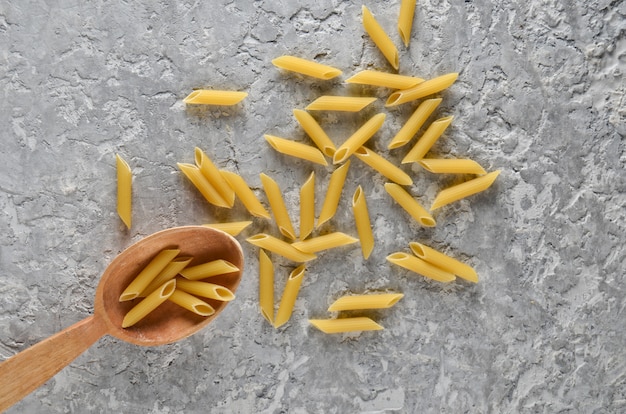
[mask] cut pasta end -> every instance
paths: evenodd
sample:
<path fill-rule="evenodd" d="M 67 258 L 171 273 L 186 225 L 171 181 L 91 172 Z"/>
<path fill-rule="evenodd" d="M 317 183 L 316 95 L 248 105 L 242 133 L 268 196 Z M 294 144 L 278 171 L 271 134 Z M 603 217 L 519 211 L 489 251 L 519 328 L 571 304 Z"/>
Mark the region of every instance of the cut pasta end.
<path fill-rule="evenodd" d="M 399 105 L 401 103 L 400 100 L 402 96 L 402 92 L 398 91 L 391 94 L 387 100 L 385 104 L 386 107 L 391 107 Z"/>
<path fill-rule="evenodd" d="M 295 234 L 292 230 L 287 228 L 283 226 L 279 226 L 279 229 L 280 233 L 291 240 L 296 240 L 296 238 L 297 238 Z"/>
<path fill-rule="evenodd" d="M 274 324 L 272 315 L 267 313 L 264 309 L 261 309 L 261 313 L 264 318 L 271 324 L 273 325 Z"/>
<path fill-rule="evenodd" d="M 140 295 L 137 293 L 122 293 L 119 298 L 119 300 L 120 302 L 129 301 L 134 299 L 138 297 Z"/>
<path fill-rule="evenodd" d="M 410 33 L 407 33 L 404 29 L 404 28 L 399 25 L 398 28 L 400 36 L 406 48 L 407 47 L 409 46 L 410 37 Z"/>
<path fill-rule="evenodd" d="M 215 312 L 214 308 L 207 304 L 196 304 L 198 305 L 193 305 L 193 309 L 194 313 L 195 313 L 202 316 L 210 316 L 214 314 Z"/>
<path fill-rule="evenodd" d="M 436 226 L 436 222 L 433 217 L 427 216 L 422 216 L 424 217 L 420 217 L 420 224 L 421 224 L 425 227 L 434 227 Z"/>
<path fill-rule="evenodd" d="M 343 162 L 347 157 L 348 153 L 348 149 L 342 148 L 333 153 L 333 164 L 337 164 Z"/>
<path fill-rule="evenodd" d="M 336 151 L 336 149 L 332 147 L 328 146 L 325 146 L 322 151 L 325 155 L 331 158 L 333 158 Z"/>
<path fill-rule="evenodd" d="M 218 300 L 226 302 L 231 301 L 235 299 L 235 296 L 233 292 L 228 289 L 224 287 L 217 287 L 216 286 L 215 291 L 216 295 L 220 298 Z"/>

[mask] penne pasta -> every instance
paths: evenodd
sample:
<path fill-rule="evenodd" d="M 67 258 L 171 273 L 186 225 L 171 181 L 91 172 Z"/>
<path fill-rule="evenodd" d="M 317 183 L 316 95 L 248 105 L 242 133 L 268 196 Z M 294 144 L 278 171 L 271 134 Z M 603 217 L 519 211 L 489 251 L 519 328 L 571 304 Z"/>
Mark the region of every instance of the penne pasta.
<path fill-rule="evenodd" d="M 326 166 L 328 164 L 322 152 L 317 148 L 298 142 L 266 134 L 264 136 L 267 142 L 277 151 L 281 153 L 302 159 Z"/>
<path fill-rule="evenodd" d="M 242 101 L 248 94 L 245 92 L 218 90 L 195 90 L 188 95 L 183 101 L 184 103 L 189 104 L 219 105 L 234 105 Z"/>
<path fill-rule="evenodd" d="M 409 142 L 442 101 L 442 98 L 434 98 L 423 101 L 416 109 L 389 144 L 387 149 L 394 149 L 403 146 Z"/>
<path fill-rule="evenodd" d="M 317 252 L 334 248 L 351 244 L 358 242 L 358 239 L 341 232 L 335 232 L 292 243 L 292 246 L 301 251 L 308 253 L 317 253 Z"/>
<path fill-rule="evenodd" d="M 342 71 L 333 67 L 305 59 L 292 56 L 281 56 L 272 60 L 272 63 L 277 67 L 290 71 L 302 74 L 324 80 L 328 80 L 341 75 Z"/>
<path fill-rule="evenodd" d="M 393 183 L 385 183 L 385 189 L 398 204 L 400 204 L 417 222 L 426 227 L 435 227 L 436 222 L 429 212 L 423 208 L 420 203 L 403 188 L 397 184 Z"/>
<path fill-rule="evenodd" d="M 346 80 L 346 83 L 362 84 L 374 86 L 379 86 L 394 89 L 407 89 L 415 86 L 424 81 L 424 79 L 415 77 L 371 70 L 366 70 L 359 72 Z"/>
<path fill-rule="evenodd" d="M 350 137 L 337 149 L 333 156 L 333 163 L 336 164 L 343 162 L 376 133 L 381 127 L 385 119 L 385 113 L 379 113 L 371 118 L 365 123 Z"/>
<path fill-rule="evenodd" d="M 281 190 L 279 186 L 275 181 L 262 172 L 260 175 L 261 181 L 268 199 L 275 220 L 281 233 L 286 237 L 292 240 L 296 239 L 295 232 L 285 204 L 283 199 Z"/>
<path fill-rule="evenodd" d="M 308 112 L 294 108 L 293 112 L 295 117 L 299 123 L 320 150 L 327 156 L 332 157 L 335 151 L 335 145 L 317 122 Z"/>
<path fill-rule="evenodd" d="M 318 329 L 323 332 L 328 334 L 364 331 L 383 330 L 383 327 L 367 317 L 355 317 L 353 318 L 329 319 L 310 319 L 309 322 Z"/>
<path fill-rule="evenodd" d="M 262 316 L 271 324 L 273 324 L 274 318 L 274 268 L 270 258 L 263 249 L 260 250 L 259 265 L 259 303 Z"/>
<path fill-rule="evenodd" d="M 422 136 L 402 160 L 402 164 L 413 162 L 417 162 L 421 160 L 443 133 L 452 121 L 454 116 L 448 116 L 432 122 Z"/>
<path fill-rule="evenodd" d="M 470 266 L 455 259 L 436 250 L 417 242 L 411 242 L 409 245 L 413 254 L 431 264 L 455 275 L 469 281 L 476 283 L 478 282 L 478 276 L 475 270 Z"/>
<path fill-rule="evenodd" d="M 208 202 L 216 206 L 229 208 L 228 204 L 217 191 L 209 182 L 200 171 L 200 170 L 196 165 L 183 163 L 177 163 L 179 168 L 198 190 Z"/>
<path fill-rule="evenodd" d="M 404 295 L 400 293 L 392 293 L 388 294 L 372 294 L 348 296 L 344 296 L 336 300 L 328 309 L 329 312 L 338 311 L 373 309 L 384 309 L 389 308 L 396 304 Z"/>
<path fill-rule="evenodd" d="M 195 150 L 195 162 L 200 171 L 207 180 L 217 191 L 225 202 L 227 203 L 228 207 L 232 207 L 234 203 L 235 193 L 228 183 L 221 174 L 219 170 L 210 159 L 200 148 L 196 147 Z"/>
<path fill-rule="evenodd" d="M 410 41 L 411 35 L 411 31 L 413 23 L 416 4 L 416 0 L 401 0 L 400 10 L 398 18 L 398 30 L 401 37 L 406 48 L 408 46 Z"/>
<path fill-rule="evenodd" d="M 470 159 L 422 159 L 418 161 L 423 168 L 432 173 L 442 173 L 465 174 L 475 174 L 479 175 L 486 174 L 486 171 L 476 162 Z"/>
<path fill-rule="evenodd" d="M 271 218 L 270 214 L 260 202 L 254 193 L 242 177 L 235 173 L 223 170 L 220 170 L 220 173 L 230 185 L 236 195 L 248 211 L 251 214 L 257 217 L 267 218 L 267 219 Z"/>
<path fill-rule="evenodd" d="M 163 269 L 148 285 L 139 295 L 139 297 L 145 297 L 161 286 L 166 282 L 170 280 L 175 278 L 176 275 L 190 263 L 193 258 L 191 257 L 176 257 L 166 265 Z"/>
<path fill-rule="evenodd" d="M 354 155 L 366 164 L 390 180 L 401 185 L 412 185 L 413 181 L 410 176 L 394 164 L 373 151 L 365 147 L 361 147 L 355 151 Z"/>
<path fill-rule="evenodd" d="M 449 73 L 423 82 L 411 88 L 394 92 L 389 97 L 385 105 L 385 106 L 390 107 L 399 105 L 408 102 L 423 98 L 424 97 L 441 91 L 447 88 L 454 83 L 458 76 L 458 73 Z"/>
<path fill-rule="evenodd" d="M 398 51 L 392 41 L 374 17 L 367 7 L 363 5 L 362 7 L 363 19 L 363 27 L 375 44 L 395 70 L 398 70 L 399 66 L 399 60 Z"/>
<path fill-rule="evenodd" d="M 215 260 L 204 263 L 180 270 L 179 272 L 185 279 L 194 281 L 216 276 L 237 272 L 241 269 L 227 261 L 222 259 Z"/>
<path fill-rule="evenodd" d="M 392 263 L 414 272 L 431 279 L 441 282 L 447 283 L 455 280 L 455 275 L 435 266 L 415 256 L 402 252 L 396 252 L 387 256 L 387 260 Z"/>
<path fill-rule="evenodd" d="M 245 239 L 250 243 L 256 246 L 280 255 L 295 262 L 306 262 L 315 259 L 317 255 L 303 252 L 297 249 L 290 244 L 284 241 L 269 235 L 261 233 Z"/>
<path fill-rule="evenodd" d="M 116 153 L 117 192 L 117 211 L 120 218 L 129 230 L 130 229 L 132 220 L 132 172 L 127 162 L 120 156 Z"/>
<path fill-rule="evenodd" d="M 451 187 L 443 190 L 437 195 L 430 209 L 434 210 L 443 206 L 467 197 L 469 196 L 485 190 L 490 187 L 500 173 L 500 170 L 496 170 L 485 175 Z"/>
<path fill-rule="evenodd" d="M 364 192 L 360 186 L 358 186 L 353 196 L 352 203 L 352 207 L 362 252 L 364 258 L 367 260 L 373 250 L 374 244 L 374 237 Z"/>
<path fill-rule="evenodd" d="M 300 190 L 300 221 L 299 236 L 300 240 L 306 239 L 312 232 L 314 228 L 315 216 L 315 172 L 312 172 L 306 182 L 302 186 Z"/>
<path fill-rule="evenodd" d="M 124 317 L 122 321 L 122 328 L 127 328 L 134 325 L 146 316 L 169 298 L 175 290 L 176 286 L 176 280 L 172 279 L 153 292 L 130 309 Z"/>
<path fill-rule="evenodd" d="M 215 310 L 212 306 L 193 295 L 178 289 L 175 289 L 171 296 L 167 299 L 170 301 L 198 315 L 203 316 L 210 316 L 214 314 Z"/>
<path fill-rule="evenodd" d="M 128 301 L 137 298 L 158 274 L 181 252 L 177 249 L 166 249 L 159 252 L 141 271 L 125 289 L 120 296 L 119 301 Z"/>
<path fill-rule="evenodd" d="M 212 228 L 223 231 L 228 234 L 232 236 L 237 236 L 246 228 L 253 222 L 251 221 L 240 221 L 236 222 L 213 223 L 203 224 L 203 226 Z"/>
<path fill-rule="evenodd" d="M 344 111 L 345 112 L 358 112 L 376 100 L 376 97 L 360 97 L 338 96 L 320 96 L 305 108 L 309 110 Z"/>
<path fill-rule="evenodd" d="M 331 175 L 325 197 L 317 224 L 317 229 L 324 223 L 332 218 L 336 212 L 339 202 L 350 164 L 349 160 L 345 164 L 336 169 Z"/>
<path fill-rule="evenodd" d="M 235 295 L 231 290 L 221 285 L 217 284 L 193 280 L 188 280 L 184 278 L 176 278 L 176 288 L 187 293 L 207 298 L 225 302 L 235 300 Z"/>
<path fill-rule="evenodd" d="M 300 288 L 305 271 L 304 265 L 301 265 L 292 271 L 285 285 L 279 306 L 274 321 L 275 329 L 285 324 L 290 319 Z"/>

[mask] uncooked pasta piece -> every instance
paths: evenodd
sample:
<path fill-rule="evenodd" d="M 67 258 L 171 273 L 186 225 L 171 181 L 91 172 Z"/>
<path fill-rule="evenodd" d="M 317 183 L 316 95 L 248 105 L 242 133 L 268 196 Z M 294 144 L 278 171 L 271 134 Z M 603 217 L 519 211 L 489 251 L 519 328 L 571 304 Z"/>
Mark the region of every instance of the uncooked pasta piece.
<path fill-rule="evenodd" d="M 382 330 L 384 327 L 367 317 L 355 317 L 353 318 L 329 319 L 310 319 L 309 322 L 318 329 L 323 332 L 328 334 L 364 331 Z"/>
<path fill-rule="evenodd" d="M 416 0 L 401 0 L 401 4 L 398 19 L 398 27 L 399 33 L 406 47 L 408 47 L 410 41 L 411 35 L 411 31 L 413 23 Z"/>
<path fill-rule="evenodd" d="M 199 280 L 215 276 L 223 275 L 236 272 L 240 270 L 237 266 L 223 259 L 217 259 L 180 270 L 180 275 L 189 280 Z"/>
<path fill-rule="evenodd" d="M 217 191 L 209 182 L 201 172 L 199 168 L 196 165 L 184 163 L 178 163 L 177 165 L 183 173 L 192 183 L 208 202 L 216 206 L 229 208 L 228 204 Z"/>
<path fill-rule="evenodd" d="M 339 202 L 350 164 L 349 160 L 345 164 L 336 169 L 331 175 L 328 187 L 317 224 L 318 228 L 324 223 L 332 218 L 336 212 Z"/>
<path fill-rule="evenodd" d="M 231 290 L 221 285 L 212 283 L 185 279 L 180 277 L 176 279 L 176 288 L 190 294 L 216 300 L 225 302 L 235 300 L 235 295 Z"/>
<path fill-rule="evenodd" d="M 144 297 L 151 293 L 158 288 L 168 281 L 175 278 L 177 274 L 181 271 L 192 261 L 193 257 L 176 257 L 166 265 L 142 292 L 140 293 L 139 297 Z"/>
<path fill-rule="evenodd" d="M 474 194 L 485 190 L 490 187 L 500 173 L 500 169 L 479 177 L 468 181 L 448 188 L 441 191 L 436 197 L 431 207 L 431 211 Z"/>
<path fill-rule="evenodd" d="M 376 20 L 372 14 L 366 6 L 362 6 L 363 20 L 363 25 L 365 30 L 381 52 L 394 69 L 398 70 L 399 66 L 399 60 L 398 51 L 392 41 L 381 26 Z"/>
<path fill-rule="evenodd" d="M 455 280 L 454 274 L 450 273 L 423 260 L 415 256 L 402 252 L 396 252 L 387 256 L 387 260 L 392 263 L 414 272 L 431 279 L 441 282 L 447 283 Z"/>
<path fill-rule="evenodd" d="M 252 224 L 252 221 L 238 221 L 235 222 L 211 223 L 203 224 L 203 226 L 212 228 L 223 231 L 228 234 L 232 236 L 237 236 L 247 227 Z"/>
<path fill-rule="evenodd" d="M 235 193 L 231 187 L 221 174 L 219 170 L 212 161 L 200 148 L 196 147 L 195 150 L 195 162 L 200 171 L 212 186 L 215 188 L 222 198 L 227 203 L 228 207 L 232 207 L 234 203 Z"/>
<path fill-rule="evenodd" d="M 168 300 L 198 315 L 203 316 L 208 316 L 212 315 L 216 312 L 213 307 L 195 296 L 176 288 Z"/>
<path fill-rule="evenodd" d="M 132 175 L 131 170 L 127 162 L 120 156 L 116 154 L 117 186 L 117 211 L 119 216 L 128 229 L 130 229 L 132 220 Z"/>
<path fill-rule="evenodd" d="M 475 174 L 479 175 L 486 174 L 486 171 L 477 162 L 470 159 L 422 159 L 418 161 L 421 166 L 428 171 L 434 173 L 471 174 Z"/>
<path fill-rule="evenodd" d="M 409 142 L 442 101 L 442 98 L 434 98 L 423 101 L 416 109 L 400 130 L 388 145 L 388 149 L 394 149 L 403 146 Z"/>
<path fill-rule="evenodd" d="M 401 185 L 412 185 L 413 182 L 409 175 L 394 164 L 373 151 L 365 147 L 360 147 L 354 154 L 355 156 L 381 174 L 392 181 Z"/>
<path fill-rule="evenodd" d="M 267 142 L 278 152 L 326 166 L 328 164 L 322 152 L 317 148 L 298 142 L 266 134 L 264 136 Z"/>
<path fill-rule="evenodd" d="M 449 87 L 458 78 L 458 73 L 450 73 L 423 82 L 411 88 L 394 92 L 389 97 L 385 106 L 389 107 L 398 105 L 425 97 L 441 91 Z"/>
<path fill-rule="evenodd" d="M 120 296 L 119 301 L 126 301 L 134 299 L 140 295 L 144 290 L 161 271 L 180 253 L 180 249 L 166 249 L 159 252 L 140 272 L 131 282 L 122 293 Z"/>
<path fill-rule="evenodd" d="M 363 84 L 368 85 L 385 87 L 393 89 L 408 89 L 424 81 L 424 79 L 415 77 L 371 70 L 365 70 L 360 72 L 359 72 L 346 80 L 346 83 Z"/>
<path fill-rule="evenodd" d="M 274 326 L 277 328 L 285 324 L 290 319 L 300 288 L 305 271 L 304 265 L 300 265 L 290 273 L 289 277 L 285 285 L 279 306 L 274 321 Z"/>
<path fill-rule="evenodd" d="M 273 324 L 274 318 L 274 267 L 272 261 L 262 248 L 260 249 L 259 264 L 259 303 L 262 316 L 271 324 Z"/>
<path fill-rule="evenodd" d="M 270 214 L 260 202 L 245 180 L 239 175 L 235 173 L 223 170 L 220 170 L 220 174 L 225 178 L 239 199 L 251 215 L 268 219 L 271 218 Z"/>
<path fill-rule="evenodd" d="M 335 145 L 318 123 L 308 112 L 294 108 L 293 112 L 295 117 L 299 123 L 316 145 L 326 156 L 331 157 L 334 155 L 335 149 Z"/>
<path fill-rule="evenodd" d="M 417 222 L 426 227 L 435 227 L 436 222 L 430 213 L 423 208 L 420 203 L 403 188 L 395 183 L 385 183 L 385 189 L 392 197 L 397 202 L 402 206 L 404 210 L 408 212 Z"/>
<path fill-rule="evenodd" d="M 273 215 L 280 232 L 286 237 L 292 240 L 296 239 L 295 231 L 288 213 L 279 185 L 271 178 L 262 172 L 260 175 L 261 181 L 268 199 Z"/>
<path fill-rule="evenodd" d="M 306 239 L 312 232 L 314 228 L 315 216 L 315 172 L 312 172 L 306 182 L 302 186 L 300 190 L 300 221 L 299 236 L 300 240 Z"/>
<path fill-rule="evenodd" d="M 127 328 L 133 326 L 164 302 L 172 295 L 176 287 L 176 280 L 172 279 L 164 284 L 159 288 L 143 299 L 127 312 L 122 321 L 122 328 Z"/>
<path fill-rule="evenodd" d="M 336 164 L 343 162 L 376 133 L 381 127 L 385 119 L 385 113 L 380 113 L 375 115 L 366 122 L 337 149 L 333 156 L 333 163 Z"/>
<path fill-rule="evenodd" d="M 310 253 L 317 253 L 317 252 L 351 244 L 358 242 L 358 239 L 341 232 L 335 232 L 292 243 L 292 246 L 303 252 Z"/>
<path fill-rule="evenodd" d="M 308 110 L 320 110 L 333 111 L 356 112 L 361 110 L 376 100 L 376 97 L 360 97 L 338 96 L 329 96 L 328 95 L 319 97 L 305 108 Z"/>
<path fill-rule="evenodd" d="M 353 295 L 344 296 L 336 300 L 328 309 L 329 312 L 336 311 L 361 310 L 372 309 L 384 309 L 389 308 L 396 304 L 404 295 L 400 293 L 388 293 L 386 294 L 375 294 Z"/>
<path fill-rule="evenodd" d="M 421 160 L 443 133 L 453 120 L 453 116 L 449 116 L 437 120 L 432 123 L 413 147 L 402 160 L 402 164 L 413 162 L 417 162 Z"/>
<path fill-rule="evenodd" d="M 285 55 L 272 60 L 272 63 L 277 67 L 290 71 L 302 74 L 324 80 L 329 80 L 342 74 L 341 70 L 309 60 L 297 57 Z"/>
<path fill-rule="evenodd" d="M 417 242 L 411 242 L 409 245 L 414 255 L 444 270 L 454 274 L 466 280 L 476 283 L 478 282 L 478 276 L 476 272 L 472 267 L 453 258 L 436 250 Z"/>
<path fill-rule="evenodd" d="M 248 94 L 245 92 L 219 90 L 195 90 L 188 95 L 183 101 L 184 103 L 189 104 L 219 105 L 224 105 L 228 106 L 237 104 L 245 98 Z"/>
<path fill-rule="evenodd" d="M 290 244 L 284 241 L 267 234 L 260 233 L 246 239 L 249 243 L 282 256 L 296 262 L 306 262 L 315 259 L 317 255 L 303 252 L 297 249 Z"/>
<path fill-rule="evenodd" d="M 374 248 L 374 237 L 365 196 L 361 186 L 358 186 L 353 196 L 352 203 L 352 207 L 362 252 L 364 258 L 367 260 Z"/>

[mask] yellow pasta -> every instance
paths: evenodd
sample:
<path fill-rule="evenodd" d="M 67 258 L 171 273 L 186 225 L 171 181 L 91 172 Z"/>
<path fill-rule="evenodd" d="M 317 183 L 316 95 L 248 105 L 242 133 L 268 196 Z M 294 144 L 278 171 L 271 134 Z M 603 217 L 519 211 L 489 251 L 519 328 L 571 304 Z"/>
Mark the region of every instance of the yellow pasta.
<path fill-rule="evenodd" d="M 127 312 L 122 321 L 122 328 L 127 328 L 134 325 L 146 316 L 169 298 L 175 290 L 176 286 L 176 280 L 172 279 L 164 284 L 159 288 L 143 299 Z"/>
<path fill-rule="evenodd" d="M 333 67 L 305 59 L 286 55 L 273 59 L 272 62 L 276 67 L 324 80 L 328 80 L 341 75 L 342 71 Z"/>
<path fill-rule="evenodd" d="M 183 101 L 184 103 L 189 104 L 219 105 L 234 105 L 240 102 L 248 95 L 246 92 L 217 90 L 195 90 L 188 95 Z"/>
<path fill-rule="evenodd" d="M 442 269 L 466 280 L 476 283 L 478 282 L 478 276 L 475 270 L 470 266 L 455 259 L 436 250 L 417 242 L 411 242 L 409 245 L 414 255 Z"/>
<path fill-rule="evenodd" d="M 247 227 L 252 224 L 252 221 L 238 221 L 236 222 L 212 223 L 203 224 L 203 226 L 212 228 L 223 231 L 228 234 L 232 236 L 237 236 Z"/>
<path fill-rule="evenodd" d="M 259 303 L 262 316 L 271 324 L 273 324 L 274 318 L 274 270 L 273 263 L 263 249 L 260 250 L 259 265 Z"/>
<path fill-rule="evenodd" d="M 379 86 L 394 89 L 407 89 L 415 86 L 424 81 L 424 79 L 415 77 L 371 70 L 366 70 L 359 72 L 346 80 L 346 83 L 362 84 L 374 86 Z"/>
<path fill-rule="evenodd" d="M 316 253 L 320 251 L 334 248 L 351 244 L 358 242 L 358 239 L 341 232 L 335 232 L 292 243 L 292 246 L 301 251 L 308 253 Z"/>
<path fill-rule="evenodd" d="M 166 265 L 163 269 L 149 284 L 140 294 L 139 297 L 144 297 L 151 293 L 162 285 L 166 282 L 172 279 L 183 269 L 192 261 L 192 257 L 176 257 Z"/>
<path fill-rule="evenodd" d="M 431 207 L 431 211 L 474 194 L 485 190 L 490 187 L 500 173 L 500 169 L 485 175 L 451 187 L 443 190 L 437 195 Z"/>
<path fill-rule="evenodd" d="M 300 190 L 300 221 L 299 236 L 300 240 L 306 239 L 312 232 L 314 228 L 315 216 L 315 172 L 312 172 L 306 182 L 302 186 Z"/>
<path fill-rule="evenodd" d="M 420 224 L 426 227 L 433 227 L 437 224 L 434 218 L 421 206 L 422 205 L 402 187 L 394 183 L 385 183 L 385 189 L 392 197 L 399 204 Z"/>
<path fill-rule="evenodd" d="M 472 174 L 476 174 L 479 175 L 486 174 L 486 171 L 476 162 L 470 159 L 422 159 L 418 161 L 421 166 L 428 171 L 434 173 Z"/>
<path fill-rule="evenodd" d="M 297 249 L 290 244 L 284 241 L 264 233 L 260 233 L 246 239 L 246 241 L 256 246 L 280 255 L 295 262 L 306 262 L 315 259 L 317 255 L 303 252 Z"/>
<path fill-rule="evenodd" d="M 362 252 L 364 258 L 367 260 L 374 248 L 374 237 L 364 192 L 360 186 L 358 186 L 353 196 L 352 203 L 352 207 Z"/>
<path fill-rule="evenodd" d="M 221 174 L 219 170 L 205 153 L 201 149 L 196 147 L 195 150 L 195 162 L 200 171 L 208 181 L 217 191 L 225 202 L 227 203 L 228 207 L 232 207 L 234 203 L 235 193 L 231 187 Z"/>
<path fill-rule="evenodd" d="M 335 145 L 318 123 L 308 112 L 294 108 L 293 112 L 295 117 L 299 123 L 320 150 L 327 156 L 332 157 L 335 151 Z"/>
<path fill-rule="evenodd" d="M 279 186 L 275 181 L 265 174 L 261 172 L 260 178 L 269 202 L 274 218 L 278 226 L 280 233 L 294 241 L 296 238 L 295 232 L 285 204 L 283 199 L 281 190 Z"/>
<path fill-rule="evenodd" d="M 348 296 L 344 296 L 336 300 L 328 309 L 329 312 L 338 311 L 359 310 L 370 309 L 384 309 L 389 308 L 396 304 L 404 295 L 400 293 L 390 293 L 388 294 L 372 294 Z"/>
<path fill-rule="evenodd" d="M 329 319 L 310 319 L 309 322 L 318 329 L 323 332 L 328 334 L 364 331 L 383 330 L 385 328 L 367 317 L 355 317 L 353 318 Z"/>
<path fill-rule="evenodd" d="M 392 181 L 402 185 L 412 185 L 413 182 L 410 176 L 395 165 L 383 157 L 371 150 L 365 147 L 360 147 L 354 154 L 355 156 L 381 174 Z"/>
<path fill-rule="evenodd" d="M 441 282 L 447 283 L 455 280 L 454 274 L 450 273 L 423 260 L 415 256 L 402 252 L 396 252 L 387 256 L 387 260 L 392 263 L 431 279 Z"/>
<path fill-rule="evenodd" d="M 409 142 L 442 101 L 442 98 L 434 98 L 423 101 L 416 109 L 389 144 L 387 148 L 394 149 L 403 146 Z"/>
<path fill-rule="evenodd" d="M 399 66 L 399 58 L 397 49 L 391 40 L 366 6 L 362 6 L 363 20 L 363 27 L 373 41 L 394 69 L 398 70 Z"/>
<path fill-rule="evenodd" d="M 227 261 L 222 259 L 218 259 L 183 269 L 179 271 L 180 275 L 184 277 L 185 279 L 194 281 L 216 276 L 237 272 L 241 269 Z"/>
<path fill-rule="evenodd" d="M 216 312 L 213 307 L 195 296 L 176 288 L 168 300 L 198 315 L 203 316 L 208 316 L 212 315 Z"/>
<path fill-rule="evenodd" d="M 267 142 L 278 152 L 326 166 L 328 164 L 322 152 L 316 148 L 302 143 L 266 134 L 264 136 Z"/>
<path fill-rule="evenodd" d="M 178 163 L 177 165 L 183 173 L 192 183 L 209 203 L 221 207 L 229 208 L 228 204 L 221 196 L 218 192 L 209 182 L 204 176 L 196 165 L 183 163 Z"/>
<path fill-rule="evenodd" d="M 246 208 L 250 214 L 255 216 L 269 219 L 271 217 L 269 213 L 257 198 L 254 193 L 242 177 L 235 173 L 223 170 L 220 170 L 220 173 L 229 184 L 239 199 Z"/>
<path fill-rule="evenodd" d="M 398 19 L 398 27 L 399 33 L 406 47 L 408 47 L 410 41 L 411 35 L 411 31 L 413 23 L 416 0 L 401 0 L 401 4 Z"/>
<path fill-rule="evenodd" d="M 304 265 L 301 265 L 292 271 L 285 285 L 279 306 L 274 321 L 274 326 L 277 328 L 285 324 L 290 319 L 300 288 L 305 271 Z"/>
<path fill-rule="evenodd" d="M 234 300 L 235 296 L 233 292 L 224 286 L 217 284 L 192 280 L 188 280 L 184 278 L 176 278 L 176 289 L 181 290 L 187 293 L 207 298 L 225 302 Z"/>
<path fill-rule="evenodd" d="M 181 251 L 177 249 L 166 249 L 159 252 L 140 272 L 120 295 L 119 301 L 126 301 L 134 299 L 139 296 L 151 282 Z"/>
<path fill-rule="evenodd" d="M 343 162 L 359 148 L 379 130 L 383 124 L 385 117 L 385 113 L 379 113 L 371 118 L 365 123 L 351 136 L 337 149 L 333 156 L 333 163 L 336 164 Z"/>
<path fill-rule="evenodd" d="M 350 160 L 343 165 L 336 169 L 331 175 L 328 187 L 317 224 L 318 228 L 324 223 L 332 218 L 336 212 L 347 174 L 350 164 Z"/>
<path fill-rule="evenodd" d="M 458 73 L 449 73 L 423 82 L 411 88 L 394 92 L 389 97 L 385 106 L 389 107 L 398 105 L 415 100 L 420 99 L 424 97 L 441 91 L 447 88 L 454 83 L 458 76 Z"/>
<path fill-rule="evenodd" d="M 338 96 L 327 96 L 320 96 L 305 108 L 308 110 L 318 110 L 335 111 L 354 112 L 358 112 L 376 100 L 376 97 L 360 97 Z"/>
<path fill-rule="evenodd" d="M 439 138 L 452 121 L 454 116 L 448 116 L 432 122 L 422 136 L 402 160 L 402 164 L 413 162 L 417 162 L 424 157 L 424 156 Z"/>
<path fill-rule="evenodd" d="M 130 229 L 132 220 L 132 175 L 130 167 L 122 157 L 116 154 L 117 186 L 117 211 L 119 216 L 128 229 Z"/>

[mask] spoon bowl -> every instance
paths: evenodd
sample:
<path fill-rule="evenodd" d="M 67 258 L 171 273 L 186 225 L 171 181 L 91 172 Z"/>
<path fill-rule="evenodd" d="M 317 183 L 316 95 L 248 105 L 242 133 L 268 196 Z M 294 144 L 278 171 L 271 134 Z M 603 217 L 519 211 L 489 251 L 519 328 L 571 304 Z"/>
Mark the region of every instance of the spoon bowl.
<path fill-rule="evenodd" d="M 103 273 L 95 295 L 94 314 L 0 363 L 0 413 L 10 407 L 51 378 L 104 335 L 108 334 L 130 343 L 145 346 L 152 346 L 170 343 L 188 337 L 212 322 L 228 303 L 207 299 L 207 303 L 215 309 L 215 313 L 208 317 L 199 316 L 168 301 L 164 303 L 135 325 L 128 328 L 121 328 L 123 317 L 138 301 L 119 302 L 120 294 L 161 249 L 178 248 L 181 256 L 193 257 L 190 266 L 222 258 L 237 267 L 239 271 L 211 277 L 211 282 L 221 285 L 235 292 L 241 279 L 244 261 L 241 246 L 233 237 L 219 230 L 201 226 L 187 226 L 164 230 L 151 235 L 130 246 L 116 257 Z"/>

